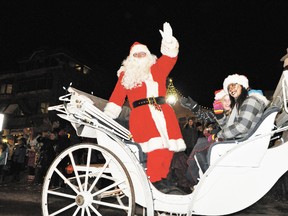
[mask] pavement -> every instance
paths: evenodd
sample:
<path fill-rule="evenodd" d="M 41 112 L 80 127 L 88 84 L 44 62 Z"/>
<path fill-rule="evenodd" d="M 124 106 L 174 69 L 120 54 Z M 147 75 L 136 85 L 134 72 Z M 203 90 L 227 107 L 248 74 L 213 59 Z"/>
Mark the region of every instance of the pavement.
<path fill-rule="evenodd" d="M 0 185 L 0 215 L 3 216 L 38 216 L 42 215 L 41 210 L 41 195 L 42 185 L 30 185 L 25 182 L 20 182 L 14 183 L 5 183 Z"/>
<path fill-rule="evenodd" d="M 0 185 L 0 216 L 42 216 L 41 203 L 41 199 L 42 185 L 28 184 L 24 177 L 20 182 L 5 182 Z M 261 216 L 265 215 L 274 216 L 284 216 L 288 215 L 288 195 L 285 188 L 283 189 L 283 182 L 286 182 L 287 178 L 279 180 L 276 184 L 263 198 L 253 205 L 248 208 L 244 210 L 230 215 L 231 216 Z M 111 212 L 105 215 L 114 215 Z"/>

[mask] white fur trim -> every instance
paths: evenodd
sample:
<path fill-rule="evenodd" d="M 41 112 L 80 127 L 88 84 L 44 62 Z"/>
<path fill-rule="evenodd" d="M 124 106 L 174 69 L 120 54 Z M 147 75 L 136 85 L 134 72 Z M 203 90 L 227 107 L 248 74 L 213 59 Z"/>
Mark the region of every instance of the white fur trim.
<path fill-rule="evenodd" d="M 182 139 L 173 140 L 169 140 L 170 144 L 170 146 L 169 150 L 171 151 L 178 152 L 185 151 L 186 149 L 186 145 L 183 139 L 181 138 Z"/>
<path fill-rule="evenodd" d="M 112 102 L 108 102 L 104 108 L 104 112 L 105 114 L 113 119 L 119 118 L 118 117 L 120 114 L 122 110 L 122 107 Z"/>
<path fill-rule="evenodd" d="M 162 40 L 161 47 L 161 53 L 164 55 L 168 56 L 172 58 L 177 56 L 179 52 L 179 44 L 176 38 L 174 37 L 172 37 L 172 41 L 170 42 L 168 42 L 164 40 Z"/>
<path fill-rule="evenodd" d="M 217 100 L 221 100 L 224 96 L 228 95 L 227 94 L 223 89 L 215 95 L 214 99 Z"/>
<path fill-rule="evenodd" d="M 144 152 L 150 152 L 157 149 L 161 149 L 166 148 L 172 151 L 178 152 L 183 151 L 187 148 L 186 147 L 184 140 L 182 138 L 176 139 L 178 140 L 173 139 L 169 139 L 167 130 L 166 121 L 163 112 L 158 112 L 160 111 L 156 110 L 154 106 L 150 105 L 149 104 L 149 109 L 156 126 L 157 129 L 160 134 L 160 137 L 156 137 L 149 139 L 149 141 L 142 143 L 140 143 L 142 148 Z M 147 88 L 147 97 L 158 96 L 158 83 L 154 81 L 152 75 L 149 76 L 151 76 L 149 80 L 145 81 Z"/>
<path fill-rule="evenodd" d="M 253 96 L 264 102 L 265 106 L 267 106 L 270 102 L 265 96 L 259 93 L 255 93 L 257 92 L 253 93 L 255 92 L 251 93 L 250 92 L 249 96 Z"/>
<path fill-rule="evenodd" d="M 162 149 L 167 148 L 171 151 L 178 152 L 184 151 L 186 148 L 186 146 L 184 141 L 182 138 L 176 139 L 178 140 L 172 139 L 170 139 L 169 142 L 169 147 L 164 146 L 162 142 L 162 138 L 160 137 L 154 137 L 156 138 L 152 138 L 148 141 L 143 143 L 139 143 L 142 148 L 143 152 L 145 152 L 145 153 L 153 151 L 157 149 Z"/>
<path fill-rule="evenodd" d="M 117 72 L 117 76 L 119 77 L 121 73 L 122 72 L 123 72 L 125 68 L 123 67 L 125 66 L 120 66 L 120 67 Z"/>
<path fill-rule="evenodd" d="M 232 74 L 234 75 L 230 75 L 224 80 L 223 84 L 223 88 L 226 93 L 228 93 L 228 86 L 233 83 L 236 83 L 241 85 L 245 88 L 247 89 L 249 86 L 249 82 L 246 76 L 237 74 Z"/>
<path fill-rule="evenodd" d="M 158 97 L 159 95 L 158 88 L 159 90 L 159 84 L 153 80 L 153 77 L 151 73 L 150 72 L 149 77 L 145 82 L 145 83 L 147 87 L 146 97 Z"/>
<path fill-rule="evenodd" d="M 150 52 L 146 45 L 140 44 L 136 44 L 138 45 L 134 45 L 131 49 L 130 52 L 130 56 L 133 56 L 134 53 L 145 52 L 146 54 L 150 54 Z"/>

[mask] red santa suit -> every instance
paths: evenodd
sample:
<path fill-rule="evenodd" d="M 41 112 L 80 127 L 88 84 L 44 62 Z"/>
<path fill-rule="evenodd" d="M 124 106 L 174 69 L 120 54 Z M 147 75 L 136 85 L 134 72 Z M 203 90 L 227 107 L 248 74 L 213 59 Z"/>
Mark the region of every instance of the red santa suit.
<path fill-rule="evenodd" d="M 146 104 L 135 107 L 133 107 L 133 102 L 143 99 L 153 97 L 155 98 L 160 96 L 165 97 L 166 93 L 166 81 L 167 77 L 177 61 L 177 55 L 172 56 L 163 55 L 150 67 L 150 73 L 145 81 L 144 81 L 139 85 L 130 89 L 125 88 L 122 82 L 125 72 L 126 71 L 120 71 L 118 80 L 113 92 L 104 110 L 104 112 L 113 118 L 118 117 L 122 109 L 122 106 L 127 96 L 131 109 L 129 123 L 129 128 L 133 137 L 134 141 L 140 144 L 144 152 L 147 152 L 147 174 L 152 182 L 160 181 L 161 179 L 166 177 L 169 171 L 171 161 L 173 156 L 173 152 L 184 151 L 186 146 L 182 137 L 181 131 L 174 111 L 170 105 L 166 103 L 160 105 L 160 109 L 156 109 L 155 105 Z"/>

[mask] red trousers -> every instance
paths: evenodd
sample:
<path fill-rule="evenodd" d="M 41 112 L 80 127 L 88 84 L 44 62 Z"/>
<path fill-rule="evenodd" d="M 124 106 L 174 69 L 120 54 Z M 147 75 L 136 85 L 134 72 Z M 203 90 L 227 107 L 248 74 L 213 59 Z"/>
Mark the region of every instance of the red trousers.
<path fill-rule="evenodd" d="M 173 154 L 175 152 L 170 151 L 167 149 L 159 149 L 151 152 L 147 153 L 147 175 L 150 179 L 151 183 L 152 182 L 160 181 L 162 178 L 166 178 L 168 174 L 170 169 L 170 165 L 172 160 Z"/>

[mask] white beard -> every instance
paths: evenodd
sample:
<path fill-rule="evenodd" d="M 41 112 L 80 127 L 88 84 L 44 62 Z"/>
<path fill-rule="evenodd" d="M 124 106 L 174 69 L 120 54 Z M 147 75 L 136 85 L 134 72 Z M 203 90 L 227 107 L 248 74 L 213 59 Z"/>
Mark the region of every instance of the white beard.
<path fill-rule="evenodd" d="M 154 55 L 149 55 L 143 58 L 136 58 L 132 56 L 128 56 L 123 62 L 122 64 L 121 71 L 120 70 L 117 72 L 123 72 L 124 70 L 124 75 L 121 84 L 127 89 L 131 89 L 137 87 L 142 86 L 142 83 L 148 79 L 151 73 L 150 69 L 153 64 L 155 64 L 157 57 Z"/>

